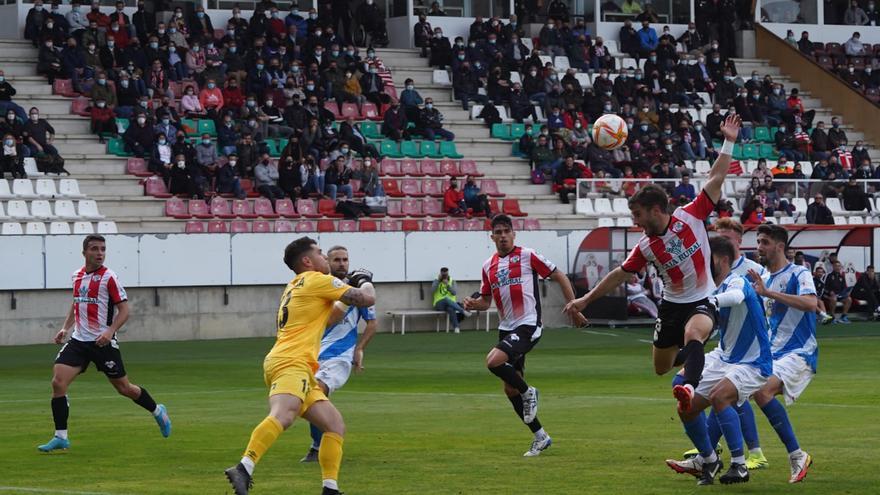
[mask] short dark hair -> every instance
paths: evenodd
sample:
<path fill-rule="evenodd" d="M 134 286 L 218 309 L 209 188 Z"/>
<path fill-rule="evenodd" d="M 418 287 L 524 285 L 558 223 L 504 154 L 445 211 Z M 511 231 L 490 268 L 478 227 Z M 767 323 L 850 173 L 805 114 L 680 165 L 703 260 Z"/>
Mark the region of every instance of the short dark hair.
<path fill-rule="evenodd" d="M 726 257 L 732 261 L 735 257 L 735 249 L 733 243 L 728 238 L 719 235 L 710 238 L 709 243 L 712 255 Z"/>
<path fill-rule="evenodd" d="M 107 242 L 103 236 L 95 234 L 91 234 L 87 235 L 83 241 L 83 251 L 87 250 L 88 246 L 90 242 Z"/>
<path fill-rule="evenodd" d="M 284 264 L 294 271 L 298 272 L 297 268 L 301 267 L 301 258 L 317 244 L 317 240 L 307 237 L 302 237 L 293 241 L 286 246 L 284 254 Z"/>
<path fill-rule="evenodd" d="M 491 228 L 494 232 L 495 226 L 506 226 L 513 230 L 513 224 L 511 219 L 509 216 L 502 214 L 498 214 L 492 218 L 491 224 Z"/>
<path fill-rule="evenodd" d="M 662 211 L 666 212 L 669 201 L 667 194 L 663 188 L 655 184 L 650 184 L 645 186 L 635 193 L 628 201 L 628 207 L 638 205 L 650 210 L 654 206 L 659 207 Z"/>
<path fill-rule="evenodd" d="M 334 245 L 334 246 L 330 248 L 327 252 L 328 256 L 331 252 L 342 250 L 348 252 L 347 248 L 341 245 Z"/>
<path fill-rule="evenodd" d="M 758 235 L 763 234 L 769 237 L 774 241 L 781 242 L 787 244 L 788 240 L 788 234 L 787 230 L 783 227 L 779 225 L 773 224 L 761 224 L 758 229 Z"/>

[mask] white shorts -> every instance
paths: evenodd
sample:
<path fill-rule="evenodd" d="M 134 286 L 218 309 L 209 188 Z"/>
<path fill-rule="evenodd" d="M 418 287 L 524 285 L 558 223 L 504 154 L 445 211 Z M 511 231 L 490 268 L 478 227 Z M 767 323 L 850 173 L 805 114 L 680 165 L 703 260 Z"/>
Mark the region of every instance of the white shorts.
<path fill-rule="evenodd" d="M 348 359 L 330 359 L 320 363 L 319 369 L 315 375 L 316 379 L 324 383 L 328 388 L 328 395 L 344 386 L 351 374 L 352 364 Z"/>
<path fill-rule="evenodd" d="M 719 359 L 712 358 L 711 362 L 707 358 L 700 383 L 694 392 L 708 399 L 711 391 L 722 379 L 726 378 L 735 386 L 738 396 L 736 405 L 740 406 L 749 400 L 752 395 L 766 384 L 768 378 L 761 375 L 760 370 L 754 366 L 743 364 L 734 364 L 726 363 Z"/>
<path fill-rule="evenodd" d="M 795 353 L 791 353 L 773 361 L 773 375 L 780 379 L 783 384 L 783 393 L 786 405 L 789 405 L 796 401 L 812 380 L 814 373 L 803 357 Z"/>

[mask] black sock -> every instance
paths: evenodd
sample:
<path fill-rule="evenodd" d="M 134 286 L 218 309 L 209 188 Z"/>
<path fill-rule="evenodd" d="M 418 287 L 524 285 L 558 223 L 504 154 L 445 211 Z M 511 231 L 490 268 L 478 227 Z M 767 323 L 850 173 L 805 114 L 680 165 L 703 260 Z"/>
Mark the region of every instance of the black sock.
<path fill-rule="evenodd" d="M 67 396 L 60 397 L 52 398 L 51 403 L 51 407 L 56 431 L 57 430 L 67 430 L 68 426 L 69 406 Z"/>
<path fill-rule="evenodd" d="M 694 340 L 687 343 L 683 350 L 685 354 L 685 370 L 684 374 L 685 380 L 685 384 L 691 384 L 695 389 L 700 381 L 704 366 L 705 359 L 704 350 L 704 343 Z"/>
<path fill-rule="evenodd" d="M 521 393 L 525 393 L 528 389 L 528 386 L 522 377 L 516 371 L 513 366 L 508 363 L 492 368 L 488 368 L 491 372 L 500 378 L 506 383 Z"/>
<path fill-rule="evenodd" d="M 522 419 L 524 418 L 523 409 L 523 403 L 521 395 L 517 395 L 512 397 L 508 396 L 508 398 L 518 416 Z M 532 434 L 538 431 L 543 427 L 537 417 L 531 422 L 527 424 Z"/>
<path fill-rule="evenodd" d="M 141 393 L 137 399 L 134 399 L 134 402 L 145 409 L 152 414 L 155 410 L 157 406 L 156 402 L 152 398 L 145 388 L 141 387 Z"/>
<path fill-rule="evenodd" d="M 674 366 L 677 367 L 681 366 L 685 363 L 686 355 L 685 348 L 681 348 L 677 354 L 675 359 L 674 362 Z"/>

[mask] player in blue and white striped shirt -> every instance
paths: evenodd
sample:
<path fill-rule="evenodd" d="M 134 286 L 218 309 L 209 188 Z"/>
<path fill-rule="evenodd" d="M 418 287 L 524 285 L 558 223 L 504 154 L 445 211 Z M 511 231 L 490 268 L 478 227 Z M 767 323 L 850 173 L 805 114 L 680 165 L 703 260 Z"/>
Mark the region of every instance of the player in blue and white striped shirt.
<path fill-rule="evenodd" d="M 718 324 L 720 342 L 716 360 L 704 367 L 701 381 L 696 390 L 695 401 L 689 410 L 679 412 L 686 432 L 700 452 L 699 456 L 683 461 L 667 460 L 667 465 L 677 472 L 698 475 L 700 485 L 711 484 L 723 465 L 713 449 L 717 439 L 711 440 L 702 411 L 711 405 L 729 447 L 732 459 L 729 471 L 719 479 L 724 484 L 747 482 L 749 478 L 743 447 L 743 435 L 738 414 L 734 406 L 746 403 L 753 394 L 765 385 L 772 372 L 772 357 L 766 320 L 761 300 L 745 278 L 732 272 L 731 268 L 738 255 L 735 245 L 728 239 L 720 236 L 710 239 L 713 276 L 718 287 L 710 300 L 721 310 Z"/>
<path fill-rule="evenodd" d="M 318 358 L 319 368 L 315 376 L 318 384 L 327 396 L 339 389 L 346 383 L 351 373 L 353 365 L 358 372 L 363 370 L 364 350 L 377 331 L 377 326 L 375 306 L 360 308 L 352 306 L 346 307 L 338 302 L 328 321 L 328 326 L 323 334 Z M 349 273 L 349 260 L 347 248 L 340 246 L 334 246 L 327 253 L 331 274 L 337 278 L 347 282 Z M 317 462 L 322 435 L 321 430 L 311 424 L 310 430 L 313 442 L 308 452 L 301 462 Z M 367 323 L 363 333 L 358 337 L 358 326 L 361 319 Z"/>
<path fill-rule="evenodd" d="M 750 272 L 755 291 L 764 298 L 769 316 L 773 357 L 773 375 L 762 389 L 755 394 L 754 398 L 787 448 L 791 469 L 790 484 L 804 480 L 812 461 L 811 456 L 800 449 L 784 406 L 776 400 L 775 395 L 784 395 L 787 405 L 793 403 L 805 389 L 816 372 L 818 356 L 818 347 L 816 337 L 816 322 L 817 296 L 812 276 L 807 268 L 790 263 L 784 255 L 789 233 L 782 227 L 777 225 L 761 225 L 758 230 L 758 252 L 771 274 L 765 284 L 757 272 Z"/>

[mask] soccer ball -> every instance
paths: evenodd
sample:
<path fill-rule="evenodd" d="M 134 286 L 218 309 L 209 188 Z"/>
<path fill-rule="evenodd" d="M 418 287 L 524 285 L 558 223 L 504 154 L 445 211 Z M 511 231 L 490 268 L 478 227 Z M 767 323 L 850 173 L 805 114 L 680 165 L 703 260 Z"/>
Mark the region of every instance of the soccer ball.
<path fill-rule="evenodd" d="M 626 142 L 628 135 L 628 130 L 626 122 L 616 114 L 604 114 L 597 119 L 593 124 L 592 135 L 594 143 L 601 148 L 609 151 L 619 148 Z"/>

